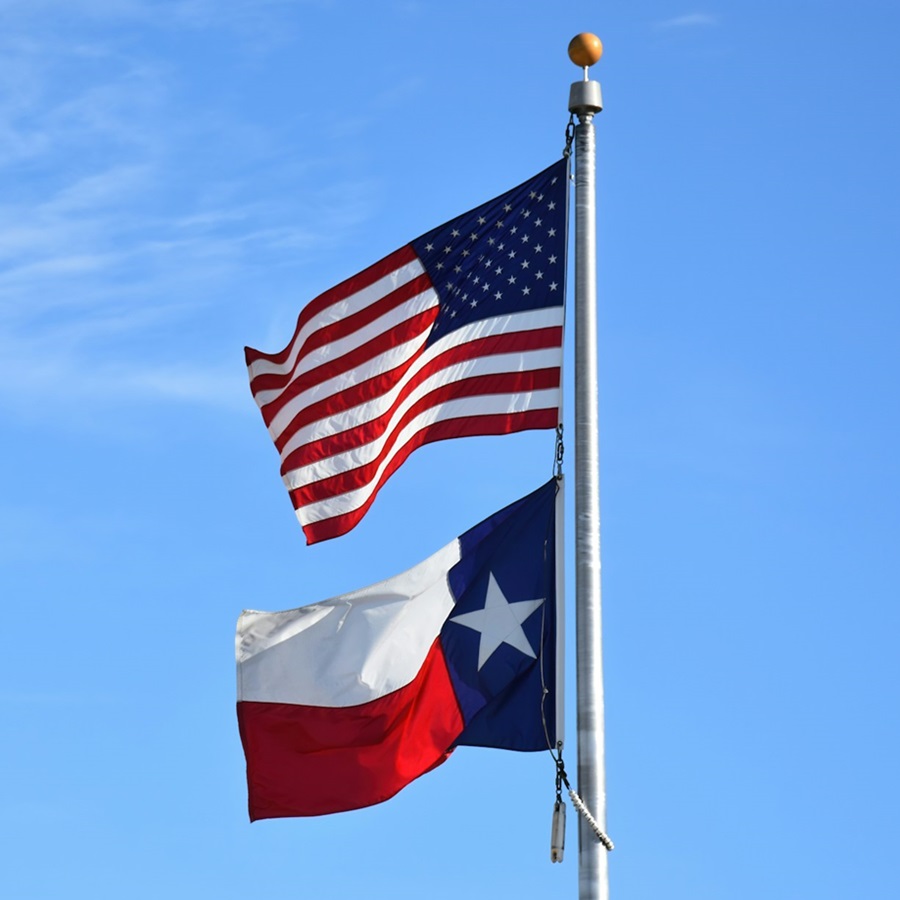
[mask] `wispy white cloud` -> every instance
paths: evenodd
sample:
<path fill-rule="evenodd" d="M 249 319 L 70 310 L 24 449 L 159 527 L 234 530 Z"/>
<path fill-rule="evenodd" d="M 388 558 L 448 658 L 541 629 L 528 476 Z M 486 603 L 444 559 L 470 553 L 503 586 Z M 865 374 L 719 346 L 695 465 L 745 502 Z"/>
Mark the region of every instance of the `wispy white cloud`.
<path fill-rule="evenodd" d="M 198 362 L 171 362 L 152 358 L 128 359 L 125 354 L 117 358 L 103 352 L 93 354 L 82 346 L 78 328 L 88 330 L 91 344 L 97 345 L 104 330 L 109 335 L 134 333 L 136 321 L 133 317 L 126 321 L 104 320 L 26 339 L 18 339 L 12 343 L 0 339 L 0 377 L 6 384 L 0 395 L 0 405 L 24 420 L 39 423 L 52 419 L 55 428 L 75 428 L 98 432 L 119 431 L 120 427 L 103 416 L 93 417 L 87 413 L 124 404 L 133 408 L 149 403 L 188 403 L 217 408 L 245 415 L 252 414 L 240 348 L 237 344 L 219 361 L 206 357 Z M 16 547 L 16 542 L 4 541 L 5 550 Z"/>
<path fill-rule="evenodd" d="M 102 513 L 85 509 L 62 516 L 59 510 L 34 503 L 0 503 L 0 564 L 54 560 L 63 563 L 102 559 L 103 549 L 115 536 L 135 529 L 135 523 L 127 518 L 128 513 L 105 509 Z M 15 589 L 8 581 L 4 586 L 8 599 L 14 600 Z"/>
<path fill-rule="evenodd" d="M 694 12 L 658 21 L 654 23 L 654 27 L 660 30 L 683 29 L 689 28 L 715 26 L 718 22 L 718 17 L 711 14 L 699 12 Z"/>
<path fill-rule="evenodd" d="M 279 14 L 299 5 L 316 6 L 322 8 L 333 7 L 338 0 L 170 0 L 170 14 L 175 20 L 198 27 L 222 27 L 248 29 L 265 28 L 277 22 L 283 24 L 284 20 Z"/>
<path fill-rule="evenodd" d="M 420 17 L 425 11 L 425 5 L 423 0 L 394 0 L 392 5 L 395 12 L 401 15 L 413 17 Z"/>
<path fill-rule="evenodd" d="M 366 112 L 359 110 L 352 118 L 343 116 L 333 122 L 330 131 L 331 140 L 342 140 L 366 132 L 374 122 L 411 107 L 416 99 L 421 97 L 425 89 L 426 81 L 420 76 L 413 76 L 402 80 L 373 96 Z"/>
<path fill-rule="evenodd" d="M 49 15 L 56 19 L 85 19 L 109 22 L 120 21 L 136 21 L 162 28 L 192 24 L 198 27 L 207 27 L 211 25 L 246 25 L 249 21 L 303 4 L 327 8 L 333 6 L 337 0 L 66 0 L 65 4 L 60 4 L 60 0 L 4 0 L 4 15 L 15 20 L 34 19 Z"/>
<path fill-rule="evenodd" d="M 241 51 L 254 55 L 292 39 L 297 32 L 295 9 L 302 5 L 327 9 L 334 6 L 339 0 L 61 0 L 3 0 L 2 13 L 4 26 L 28 25 L 39 27 L 45 39 L 54 34 L 72 41 L 73 29 L 83 26 L 88 28 L 139 29 L 143 34 L 192 31 L 197 32 L 228 32 L 238 37 Z"/>
<path fill-rule="evenodd" d="M 63 6 L 56 0 L 4 0 L 4 14 L 12 19 L 37 18 L 51 12 L 59 16 L 63 15 L 101 18 L 120 17 L 130 17 L 143 14 L 146 9 L 146 0 L 68 0 Z"/>
<path fill-rule="evenodd" d="M 221 313 L 237 291 L 251 292 L 254 274 L 297 264 L 368 216 L 371 191 L 365 183 L 322 179 L 284 160 L 274 140 L 215 109 L 187 119 L 179 108 L 179 74 L 168 63 L 122 51 L 115 37 L 99 28 L 85 41 L 25 26 L 0 34 L 0 79 L 18 87 L 0 96 L 0 404 L 23 413 L 55 404 L 64 414 L 71 405 L 157 399 L 232 406 L 246 401 L 239 346 L 220 350 L 214 342 L 195 339 L 211 316 Z M 280 3 L 210 3 L 186 0 L 169 6 L 196 23 L 218 12 L 234 21 L 260 7 L 274 12 Z M 149 8 L 139 0 L 71 0 L 66 14 L 137 19 Z M 261 195 L 248 162 L 266 166 L 268 175 L 291 166 L 282 179 L 311 185 L 301 199 L 271 187 Z M 13 2 L 3 13 L 19 13 L 23 21 L 55 5 L 36 0 Z M 215 151 L 223 134 L 243 148 L 233 158 Z M 317 222 L 317 229 L 297 226 L 298 221 Z"/>

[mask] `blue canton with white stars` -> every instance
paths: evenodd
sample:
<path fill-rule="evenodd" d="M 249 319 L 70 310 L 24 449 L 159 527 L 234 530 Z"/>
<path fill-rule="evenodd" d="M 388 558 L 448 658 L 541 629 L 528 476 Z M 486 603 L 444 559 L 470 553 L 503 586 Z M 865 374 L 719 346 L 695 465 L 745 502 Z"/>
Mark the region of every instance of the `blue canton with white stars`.
<path fill-rule="evenodd" d="M 458 328 L 479 320 L 523 311 L 563 305 L 565 290 L 568 180 L 566 159 L 562 159 L 522 185 L 430 231 L 411 243 L 430 277 L 439 298 L 439 312 L 428 339 L 429 344 Z"/>

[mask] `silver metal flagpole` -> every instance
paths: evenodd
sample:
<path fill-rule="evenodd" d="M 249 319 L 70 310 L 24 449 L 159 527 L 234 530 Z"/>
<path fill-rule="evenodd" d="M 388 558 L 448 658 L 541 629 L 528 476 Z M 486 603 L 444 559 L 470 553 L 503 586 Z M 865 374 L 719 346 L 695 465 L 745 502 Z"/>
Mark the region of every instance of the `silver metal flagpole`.
<path fill-rule="evenodd" d="M 592 119 L 602 108 L 600 83 L 588 79 L 588 68 L 599 60 L 603 48 L 597 36 L 585 33 L 574 37 L 569 46 L 570 59 L 584 70 L 584 79 L 571 85 L 569 109 L 578 119 L 575 131 L 575 459 L 577 692 L 578 792 L 601 832 L 606 829 L 606 802 L 604 732 L 604 702 L 602 672 L 598 404 L 595 173 L 595 137 Z M 579 822 L 579 900 L 607 900 L 609 895 L 607 850 L 586 816 L 580 815 Z"/>

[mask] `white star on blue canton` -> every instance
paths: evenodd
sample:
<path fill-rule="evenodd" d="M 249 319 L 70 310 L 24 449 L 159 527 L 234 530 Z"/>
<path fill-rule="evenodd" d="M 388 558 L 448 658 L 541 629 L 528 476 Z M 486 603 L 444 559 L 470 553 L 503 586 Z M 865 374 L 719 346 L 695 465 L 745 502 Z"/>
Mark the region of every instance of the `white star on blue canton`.
<path fill-rule="evenodd" d="M 522 628 L 522 623 L 543 604 L 545 598 L 513 602 L 508 601 L 491 573 L 486 594 L 484 608 L 454 616 L 450 620 L 480 633 L 478 664 L 479 672 L 495 651 L 504 643 L 508 644 L 531 658 L 536 658 L 536 654 Z"/>

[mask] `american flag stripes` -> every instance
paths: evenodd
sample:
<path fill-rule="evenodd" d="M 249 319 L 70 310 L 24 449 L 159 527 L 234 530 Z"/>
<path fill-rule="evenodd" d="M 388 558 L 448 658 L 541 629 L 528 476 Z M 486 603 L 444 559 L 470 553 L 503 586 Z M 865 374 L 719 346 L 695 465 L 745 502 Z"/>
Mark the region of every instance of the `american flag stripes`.
<path fill-rule="evenodd" d="M 252 392 L 280 456 L 282 476 L 309 544 L 346 533 L 364 517 L 378 490 L 414 449 L 426 443 L 454 437 L 508 433 L 537 428 L 555 428 L 559 420 L 566 250 L 567 170 L 563 159 L 524 184 L 433 230 L 311 301 L 301 312 L 291 342 L 278 354 L 245 348 Z"/>

